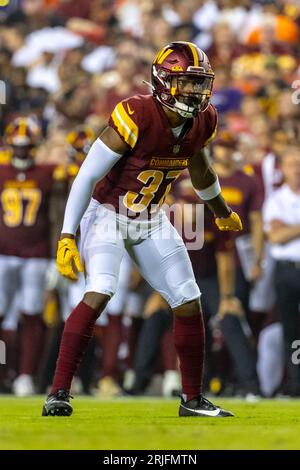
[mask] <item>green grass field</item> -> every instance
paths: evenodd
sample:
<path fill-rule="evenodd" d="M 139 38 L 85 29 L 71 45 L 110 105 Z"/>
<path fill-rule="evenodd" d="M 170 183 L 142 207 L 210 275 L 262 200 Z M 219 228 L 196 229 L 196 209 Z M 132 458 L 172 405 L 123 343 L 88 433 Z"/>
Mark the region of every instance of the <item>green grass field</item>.
<path fill-rule="evenodd" d="M 39 397 L 22 399 L 0 396 L 0 449 L 105 449 L 110 450 L 123 449 L 161 449 L 300 449 L 300 400 L 262 400 L 254 404 L 246 403 L 240 400 L 220 399 L 217 403 L 235 412 L 235 417 L 222 419 L 204 418 L 177 418 L 178 400 L 144 399 L 119 399 L 112 401 L 100 401 L 93 398 L 77 398 L 73 400 L 74 410 L 72 417 L 40 417 L 41 409 L 44 397 Z"/>

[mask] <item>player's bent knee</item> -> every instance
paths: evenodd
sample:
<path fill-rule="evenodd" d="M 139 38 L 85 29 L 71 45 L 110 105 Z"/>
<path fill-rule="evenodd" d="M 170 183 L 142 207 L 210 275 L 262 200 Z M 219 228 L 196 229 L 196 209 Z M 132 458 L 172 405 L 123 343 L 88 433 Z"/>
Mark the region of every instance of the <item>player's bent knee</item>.
<path fill-rule="evenodd" d="M 176 310 L 185 304 L 191 303 L 195 301 L 199 303 L 200 296 L 201 294 L 198 286 L 194 279 L 189 279 L 184 282 L 182 282 L 179 288 L 174 289 L 174 297 L 170 304 L 172 309 L 176 309 Z"/>
<path fill-rule="evenodd" d="M 105 308 L 110 299 L 110 295 L 94 292 L 86 292 L 83 298 L 83 302 L 88 305 L 100 314 Z"/>

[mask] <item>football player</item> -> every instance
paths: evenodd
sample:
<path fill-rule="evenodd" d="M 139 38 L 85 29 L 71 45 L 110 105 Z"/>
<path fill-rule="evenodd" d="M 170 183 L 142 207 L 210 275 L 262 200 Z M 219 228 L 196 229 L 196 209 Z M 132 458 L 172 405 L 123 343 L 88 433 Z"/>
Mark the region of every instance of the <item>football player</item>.
<path fill-rule="evenodd" d="M 42 318 L 45 275 L 50 257 L 52 224 L 49 214 L 51 201 L 58 201 L 54 195 L 61 194 L 61 182 L 58 183 L 62 175 L 61 169 L 51 165 L 37 165 L 34 160 L 36 149 L 40 139 L 40 130 L 38 126 L 32 119 L 22 117 L 14 120 L 6 129 L 6 142 L 11 151 L 12 157 L 10 163 L 6 165 L 0 165 L 0 320 L 10 312 L 17 294 L 20 298 L 18 303 L 21 307 L 21 329 L 19 374 L 13 385 L 14 392 L 18 395 L 28 395 L 34 392 L 33 378 L 38 366 L 43 344 L 44 325 Z M 54 216 L 58 217 L 56 205 Z"/>
<path fill-rule="evenodd" d="M 222 130 L 218 134 L 213 150 L 214 156 L 214 167 L 218 174 L 222 187 L 222 193 L 226 201 L 236 210 L 240 213 L 243 220 L 244 227 L 242 232 L 237 234 L 231 234 L 231 238 L 236 241 L 239 248 L 238 240 L 246 239 L 251 237 L 251 243 L 253 251 L 253 264 L 251 265 L 250 255 L 246 256 L 250 265 L 245 267 L 245 274 L 239 269 L 241 277 L 238 296 L 242 302 L 245 309 L 248 309 L 249 286 L 246 282 L 245 275 L 248 267 L 248 281 L 255 283 L 262 275 L 262 263 L 264 247 L 264 236 L 262 226 L 261 206 L 262 202 L 255 174 L 249 175 L 243 169 L 239 169 L 233 157 L 233 154 L 236 148 L 236 140 L 233 134 L 227 130 Z M 242 245 L 239 251 L 239 261 L 243 267 L 243 252 L 245 260 L 245 249 Z"/>
<path fill-rule="evenodd" d="M 200 294 L 184 243 L 160 208 L 173 183 L 184 169 L 188 168 L 194 188 L 214 213 L 220 230 L 241 230 L 242 226 L 239 216 L 228 207 L 222 196 L 217 176 L 208 161 L 204 148 L 216 133 L 217 113 L 210 103 L 214 77 L 214 73 L 204 52 L 190 42 L 172 42 L 157 53 L 152 65 L 152 94 L 133 96 L 118 103 L 111 115 L 108 126 L 94 143 L 73 184 L 67 204 L 61 237 L 58 245 L 57 260 L 59 272 L 70 279 L 76 280 L 85 262 L 86 288 L 84 297 L 67 320 L 62 339 L 52 388 L 43 408 L 43 416 L 72 414 L 69 391 L 72 378 L 93 333 L 95 322 L 116 290 L 120 265 L 125 249 L 131 254 L 143 276 L 167 301 L 174 313 L 175 348 L 179 357 L 183 391 L 179 412 L 179 416 L 198 416 L 225 417 L 233 414 L 211 403 L 201 394 L 204 356 L 204 328 L 200 302 Z M 81 219 L 81 254 L 77 248 L 74 237 Z"/>

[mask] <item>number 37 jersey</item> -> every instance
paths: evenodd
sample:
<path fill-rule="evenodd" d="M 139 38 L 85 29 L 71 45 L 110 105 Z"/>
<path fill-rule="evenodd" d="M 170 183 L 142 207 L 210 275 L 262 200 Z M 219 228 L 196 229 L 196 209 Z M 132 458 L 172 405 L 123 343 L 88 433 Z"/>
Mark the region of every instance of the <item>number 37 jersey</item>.
<path fill-rule="evenodd" d="M 188 165 L 192 156 L 208 143 L 215 133 L 217 122 L 217 116 L 215 108 L 211 105 L 194 119 L 187 119 L 179 137 L 174 136 L 166 115 L 162 107 L 152 95 L 136 95 L 121 102 L 116 106 L 109 120 L 109 124 L 118 134 L 123 141 L 128 145 L 128 149 L 103 180 L 98 183 L 92 197 L 103 204 L 112 205 L 116 211 L 132 217 L 143 213 L 147 214 L 156 212 L 157 208 L 162 205 L 173 183 Z"/>
<path fill-rule="evenodd" d="M 0 255 L 15 256 L 26 258 L 48 258 L 50 255 L 50 221 L 49 208 L 50 198 L 54 183 L 58 174 L 56 167 L 52 165 L 35 165 L 25 171 L 18 170 L 11 165 L 0 165 Z"/>

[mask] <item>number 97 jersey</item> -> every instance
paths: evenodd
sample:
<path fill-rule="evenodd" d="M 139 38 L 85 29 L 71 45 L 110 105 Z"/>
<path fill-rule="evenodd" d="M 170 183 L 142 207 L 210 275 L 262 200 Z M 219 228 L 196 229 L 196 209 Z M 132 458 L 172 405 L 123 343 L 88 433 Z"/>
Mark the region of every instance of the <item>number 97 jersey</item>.
<path fill-rule="evenodd" d="M 103 204 L 113 206 L 114 210 L 130 217 L 134 217 L 143 214 L 154 214 L 163 203 L 170 189 L 172 184 L 189 164 L 191 157 L 207 144 L 214 135 L 217 123 L 217 114 L 215 108 L 211 105 L 203 112 L 199 113 L 196 118 L 186 120 L 179 136 L 174 135 L 164 110 L 157 100 L 151 95 L 136 95 L 121 102 L 116 106 L 109 120 L 109 124 L 127 145 L 128 149 L 104 179 L 98 183 L 92 197 Z"/>
<path fill-rule="evenodd" d="M 34 165 L 25 171 L 21 171 L 10 165 L 0 165 L 0 255 L 13 256 L 24 258 L 50 258 L 50 218 L 49 209 L 52 190 L 55 181 L 60 178 L 59 174 L 62 173 L 62 169 L 53 165 Z"/>

